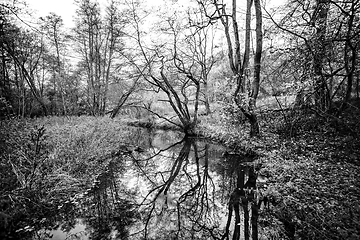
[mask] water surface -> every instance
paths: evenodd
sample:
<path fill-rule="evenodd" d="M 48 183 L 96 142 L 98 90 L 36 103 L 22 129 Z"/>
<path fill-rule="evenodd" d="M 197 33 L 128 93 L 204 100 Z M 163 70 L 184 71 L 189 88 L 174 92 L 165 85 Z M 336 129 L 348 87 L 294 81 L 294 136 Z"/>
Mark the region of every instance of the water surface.
<path fill-rule="evenodd" d="M 36 233 L 35 239 L 231 239 L 268 239 L 267 227 L 259 225 L 259 217 L 264 210 L 264 199 L 258 190 L 259 182 L 257 175 L 260 166 L 254 162 L 255 158 L 232 153 L 223 146 L 198 139 L 190 138 L 184 138 L 180 133 L 160 131 L 154 132 L 141 129 L 136 129 L 131 140 L 133 144 L 126 146 L 119 146 L 119 151 L 112 156 L 103 172 L 94 177 L 92 184 L 82 192 L 77 193 L 68 203 L 58 207 L 68 208 L 58 222 L 56 227 L 44 228 Z"/>

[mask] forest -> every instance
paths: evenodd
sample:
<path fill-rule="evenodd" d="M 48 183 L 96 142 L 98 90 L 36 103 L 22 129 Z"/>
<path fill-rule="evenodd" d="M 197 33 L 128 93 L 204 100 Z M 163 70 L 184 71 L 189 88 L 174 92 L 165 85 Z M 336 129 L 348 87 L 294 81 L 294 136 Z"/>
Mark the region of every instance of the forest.
<path fill-rule="evenodd" d="M 360 239 L 360 17 L 360 0 L 248 0 L 244 1 L 230 0 L 74 0 L 75 14 L 69 26 L 59 14 L 52 12 L 40 17 L 25 0 L 2 0 L 0 4 L 0 239 L 11 239 L 282 239 Z"/>

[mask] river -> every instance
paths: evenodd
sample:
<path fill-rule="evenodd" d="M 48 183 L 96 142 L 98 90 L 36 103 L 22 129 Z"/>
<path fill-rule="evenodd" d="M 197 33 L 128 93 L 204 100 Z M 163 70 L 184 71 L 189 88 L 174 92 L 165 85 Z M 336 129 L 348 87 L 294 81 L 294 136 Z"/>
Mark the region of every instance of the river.
<path fill-rule="evenodd" d="M 258 170 L 262 167 L 256 162 L 256 156 L 246 156 L 232 153 L 224 147 L 201 139 L 189 138 L 184 138 L 180 133 L 167 131 L 149 131 L 145 129 L 137 128 L 131 138 L 132 145 L 119 147 L 120 151 L 115 154 L 108 160 L 107 167 L 99 174 L 93 177 L 93 182 L 82 192 L 78 193 L 65 204 L 58 207 L 66 209 L 62 216 L 58 218 L 56 227 L 42 229 L 36 232 L 34 239 L 51 239 L 55 240 L 70 239 L 226 239 L 270 239 L 269 234 L 272 230 L 264 222 L 264 217 L 260 216 L 266 212 L 267 202 L 259 190 L 266 183 L 266 179 L 257 177 Z"/>

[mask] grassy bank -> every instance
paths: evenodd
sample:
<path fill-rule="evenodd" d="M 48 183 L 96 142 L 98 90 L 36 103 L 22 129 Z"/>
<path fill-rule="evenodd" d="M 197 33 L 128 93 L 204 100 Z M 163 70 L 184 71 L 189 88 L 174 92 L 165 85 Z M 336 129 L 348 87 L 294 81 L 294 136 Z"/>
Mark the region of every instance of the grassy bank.
<path fill-rule="evenodd" d="M 122 157 L 116 154 L 123 147 L 131 144 L 132 134 L 129 127 L 107 118 L 79 117 L 52 117 L 50 118 L 2 121 L 0 127 L 0 162 L 1 166 L 0 185 L 0 239 L 6 239 L 10 236 L 20 239 L 30 239 L 34 231 L 44 227 L 55 228 L 59 218 L 71 214 L 71 210 L 77 195 L 94 184 L 95 179 L 115 156 L 120 165 Z"/>

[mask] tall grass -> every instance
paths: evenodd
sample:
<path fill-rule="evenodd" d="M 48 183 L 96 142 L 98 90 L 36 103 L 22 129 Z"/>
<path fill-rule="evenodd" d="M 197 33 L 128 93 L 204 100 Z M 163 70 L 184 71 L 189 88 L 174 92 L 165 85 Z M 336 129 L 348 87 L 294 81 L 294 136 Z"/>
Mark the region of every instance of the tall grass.
<path fill-rule="evenodd" d="M 68 119 L 51 119 L 48 123 L 44 122 L 50 137 L 49 142 L 53 149 L 50 156 L 54 162 L 59 163 L 66 172 L 70 172 L 77 175 L 82 174 L 86 174 L 86 166 L 93 163 L 93 161 L 99 161 L 100 158 L 114 151 L 121 145 L 125 143 L 129 138 L 129 127 L 123 125 L 121 122 L 113 121 L 107 118 L 81 117 L 80 118 Z"/>
<path fill-rule="evenodd" d="M 0 175 L 0 238 L 6 238 L 15 234 L 21 239 L 26 238 L 40 223 L 44 224 L 44 220 L 52 212 L 61 211 L 58 207 L 86 188 L 105 167 L 110 160 L 113 152 L 118 151 L 121 146 L 131 142 L 131 130 L 120 121 L 113 120 L 106 118 L 84 117 L 50 117 L 33 120 L 22 120 L 2 121 L 0 125 Z"/>

